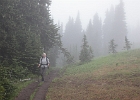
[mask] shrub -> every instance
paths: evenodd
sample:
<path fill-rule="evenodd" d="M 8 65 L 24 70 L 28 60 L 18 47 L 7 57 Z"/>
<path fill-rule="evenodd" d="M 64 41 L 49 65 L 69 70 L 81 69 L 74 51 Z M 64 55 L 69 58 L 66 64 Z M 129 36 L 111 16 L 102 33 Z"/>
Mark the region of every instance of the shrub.
<path fill-rule="evenodd" d="M 0 76 L 0 100 L 10 100 L 13 95 L 15 92 L 14 92 L 16 88 L 12 85 L 11 81 L 7 79 L 8 74 L 7 73 L 6 68 L 0 66 L 0 73 L 1 71 Z"/>
<path fill-rule="evenodd" d="M 15 92 L 14 93 L 15 89 L 16 89 L 8 79 L 2 78 L 4 79 L 0 79 L 0 100 L 10 100 L 14 94 Z"/>

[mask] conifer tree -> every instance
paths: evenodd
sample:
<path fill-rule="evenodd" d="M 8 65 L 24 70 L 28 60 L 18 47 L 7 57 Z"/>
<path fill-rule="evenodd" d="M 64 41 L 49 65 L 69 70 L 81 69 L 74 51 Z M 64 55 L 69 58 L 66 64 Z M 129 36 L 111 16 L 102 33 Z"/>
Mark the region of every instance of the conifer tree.
<path fill-rule="evenodd" d="M 114 39 L 119 46 L 118 50 L 119 48 L 121 50 L 123 48 L 124 44 L 124 39 L 127 34 L 126 17 L 125 19 L 124 3 L 123 0 L 120 0 L 120 3 L 116 6 L 115 10 L 114 19 L 112 31 L 112 34 Z"/>
<path fill-rule="evenodd" d="M 78 12 L 75 22 L 74 26 L 75 30 L 75 33 L 79 36 L 80 36 L 82 31 L 82 27 L 80 17 L 80 13 Z"/>
<path fill-rule="evenodd" d="M 82 41 L 83 41 L 83 43 L 81 47 L 82 48 L 80 54 L 79 59 L 81 63 L 84 63 L 90 61 L 93 57 L 93 52 L 91 48 L 89 47 L 86 36 L 85 34 Z"/>
<path fill-rule="evenodd" d="M 92 40 L 94 39 L 90 37 L 93 37 L 93 26 L 91 18 L 90 20 L 86 30 L 87 39 L 90 45 L 92 45 L 94 41 Z"/>
<path fill-rule="evenodd" d="M 103 32 L 102 31 L 103 35 L 103 51 L 104 49 L 103 54 L 108 54 L 108 44 L 113 37 L 112 30 L 113 26 L 112 28 L 114 20 L 114 8 L 112 5 L 110 9 L 106 11 L 106 16 L 104 21 L 102 30 Z"/>
<path fill-rule="evenodd" d="M 73 33 L 74 36 L 73 41 L 74 39 L 73 44 L 75 44 L 75 47 L 76 45 L 79 53 L 80 48 L 83 35 L 84 34 L 82 30 L 82 25 L 80 17 L 80 12 L 78 12 L 77 15 L 74 25 L 74 35 Z"/>
<path fill-rule="evenodd" d="M 114 39 L 112 39 L 109 43 L 109 53 L 110 53 L 114 54 L 118 52 L 116 50 L 117 44 L 114 43 Z"/>
<path fill-rule="evenodd" d="M 89 52 L 90 56 L 89 57 L 89 61 L 91 61 L 92 60 L 94 56 L 93 51 L 91 45 L 89 48 Z"/>
<path fill-rule="evenodd" d="M 98 15 L 98 14 L 97 12 L 94 16 L 93 21 L 93 34 L 92 32 L 93 36 L 92 34 L 91 37 L 92 43 L 91 41 L 92 45 L 92 49 L 93 47 L 94 49 L 95 56 L 100 56 L 101 52 L 102 44 L 102 24 L 101 20 Z"/>
<path fill-rule="evenodd" d="M 74 35 L 75 37 L 74 30 L 74 19 L 70 17 L 69 18 L 69 19 L 65 27 L 64 37 L 63 35 L 62 40 L 63 41 L 64 47 L 69 48 L 69 46 L 73 44 L 73 41 L 70 40 L 75 39 Z"/>
<path fill-rule="evenodd" d="M 124 49 L 128 50 L 127 51 L 131 49 L 131 45 L 132 45 L 128 39 L 129 38 L 125 37 L 125 44 Z"/>
<path fill-rule="evenodd" d="M 32 46 L 32 43 L 29 43 L 28 46 L 31 47 L 30 51 L 27 52 L 34 52 L 35 54 L 38 54 L 38 50 L 39 52 L 41 48 L 44 48 L 45 51 L 47 51 L 55 44 L 57 35 L 58 35 L 57 32 L 58 31 L 55 25 L 53 25 L 53 22 L 51 18 L 50 17 L 49 7 L 50 5 L 50 0 L 20 0 L 18 1 L 12 0 L 8 1 L 4 1 L 1 5 L 2 8 L 0 12 L 0 23 L 4 23 L 2 24 L 0 24 L 0 51 L 1 59 L 0 59 L 2 62 L 6 59 L 7 59 L 11 60 L 7 62 L 11 63 L 13 57 L 15 56 L 18 60 L 19 62 L 26 63 L 25 60 L 23 62 L 22 59 L 26 54 L 25 50 L 27 42 L 29 42 L 28 39 L 28 38 L 34 43 L 36 43 L 36 41 L 32 35 L 33 35 L 38 38 L 38 42 L 36 45 L 37 49 L 33 49 L 36 48 Z M 15 45 L 14 48 L 11 46 Z M 34 50 L 36 50 L 36 53 L 33 51 Z M 38 55 L 35 56 L 36 59 Z M 11 41 L 15 40 L 14 41 L 14 42 Z"/>
<path fill-rule="evenodd" d="M 54 46 L 54 47 L 50 49 L 48 54 L 49 58 L 50 62 L 51 60 L 51 65 L 52 67 L 56 67 L 57 58 L 59 57 L 60 48 L 58 46 Z"/>
<path fill-rule="evenodd" d="M 69 17 L 68 23 L 66 25 L 64 35 L 62 38 L 63 43 L 65 48 L 67 48 L 68 51 L 71 52 L 74 46 L 75 47 L 76 47 L 77 52 L 80 52 L 80 48 L 82 37 L 83 35 L 81 22 L 80 17 L 80 13 L 78 12 L 76 19 L 75 21 L 73 18 Z M 76 55 L 74 55 L 75 60 L 77 57 L 77 55 L 79 56 L 79 54 L 78 54 Z"/>
<path fill-rule="evenodd" d="M 27 69 L 24 74 L 28 75 L 29 73 L 30 72 L 34 73 L 37 67 L 38 66 L 32 66 L 36 63 L 38 63 L 39 57 L 41 55 L 42 49 L 43 47 L 45 51 L 47 51 L 56 44 L 58 35 L 57 33 L 58 29 L 57 29 L 56 25 L 53 24 L 53 21 L 50 16 L 49 5 L 50 7 L 50 0 L 0 0 L 0 8 L 1 6 L 0 13 L 0 65 L 4 66 L 0 66 L 0 70 L 2 69 L 1 73 L 4 69 L 9 75 L 9 69 L 11 70 L 10 75 L 21 76 L 22 76 L 23 70 Z M 10 81 L 14 81 L 12 79 L 19 79 L 16 77 L 12 77 L 12 78 L 8 76 L 7 77 L 5 73 L 2 73 L 2 78 L 0 78 L 0 88 L 1 86 L 1 82 L 6 86 L 5 91 L 5 96 L 3 100 L 9 100 L 11 99 L 6 97 L 7 95 L 12 94 L 13 90 L 7 90 L 10 88 L 9 81 L 6 80 L 5 83 L 1 81 L 4 77 L 10 80 Z"/>
<path fill-rule="evenodd" d="M 58 54 L 54 56 L 56 57 L 54 57 L 55 59 L 54 58 L 55 61 L 53 62 L 57 63 L 55 62 L 57 57 L 58 57 L 59 52 L 62 52 L 60 53 L 64 55 L 64 60 L 66 63 L 64 64 L 70 64 L 74 63 L 74 58 L 66 48 L 64 48 L 61 40 L 61 35 L 59 34 L 57 38 L 57 42 L 56 42 L 55 46 L 57 46 L 57 50 L 55 50 L 55 54 Z M 51 55 L 50 54 L 50 56 L 51 56 Z"/>
<path fill-rule="evenodd" d="M 58 34 L 59 34 L 63 36 L 64 35 L 63 30 L 63 24 L 62 22 L 60 26 L 60 23 L 58 23 L 58 29 L 59 27 Z"/>

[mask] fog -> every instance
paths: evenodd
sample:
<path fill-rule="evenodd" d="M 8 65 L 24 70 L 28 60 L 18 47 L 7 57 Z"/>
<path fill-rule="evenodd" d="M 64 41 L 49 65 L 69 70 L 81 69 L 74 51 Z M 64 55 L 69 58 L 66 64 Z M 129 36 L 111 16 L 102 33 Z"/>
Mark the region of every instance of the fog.
<path fill-rule="evenodd" d="M 80 55 L 83 36 L 85 33 L 87 38 L 88 44 L 92 49 L 94 52 L 94 57 L 104 56 L 109 54 L 109 47 L 111 43 L 111 40 L 115 40 L 114 41 L 117 46 L 116 51 L 118 52 L 126 50 L 126 40 L 127 38 L 131 45 L 131 49 L 140 48 L 139 43 L 140 45 L 140 38 L 139 40 L 140 34 L 140 23 L 139 25 L 140 19 L 140 15 L 139 11 L 140 7 L 140 0 L 52 0 L 52 4 L 50 8 L 50 11 L 55 24 L 58 24 L 60 27 L 59 33 L 62 35 L 62 40 L 64 47 L 68 49 L 68 50 L 74 57 L 75 60 L 78 60 Z"/>
<path fill-rule="evenodd" d="M 80 14 L 81 20 L 83 28 L 85 29 L 89 21 L 89 19 L 92 19 L 95 13 L 98 12 L 99 15 L 104 21 L 105 15 L 106 10 L 110 8 L 111 5 L 115 6 L 116 5 L 121 1 L 119 0 L 52 0 L 52 4 L 50 10 L 55 23 L 62 22 L 64 22 L 63 23 L 65 27 L 66 22 L 68 21 L 68 17 L 71 16 L 75 18 L 76 18 L 77 13 L 79 10 Z M 136 26 L 140 21 L 140 15 L 139 11 L 140 7 L 140 0 L 123 0 L 125 4 L 125 8 L 126 16 L 127 26 L 130 27 L 136 27 Z"/>

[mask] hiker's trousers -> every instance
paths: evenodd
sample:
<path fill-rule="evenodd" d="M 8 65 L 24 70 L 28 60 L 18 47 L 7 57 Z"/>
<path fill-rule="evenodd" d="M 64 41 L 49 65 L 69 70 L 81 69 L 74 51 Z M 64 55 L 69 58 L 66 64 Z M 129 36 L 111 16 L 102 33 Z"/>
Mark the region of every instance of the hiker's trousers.
<path fill-rule="evenodd" d="M 47 67 L 40 67 L 40 72 L 42 79 L 43 82 L 44 80 L 44 79 L 46 72 Z"/>

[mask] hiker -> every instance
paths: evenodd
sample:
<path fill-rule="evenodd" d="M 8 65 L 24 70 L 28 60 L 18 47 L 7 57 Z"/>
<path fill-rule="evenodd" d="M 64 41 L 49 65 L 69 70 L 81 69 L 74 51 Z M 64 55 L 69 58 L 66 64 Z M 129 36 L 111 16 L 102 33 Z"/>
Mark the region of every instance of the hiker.
<path fill-rule="evenodd" d="M 46 53 L 43 53 L 41 59 L 40 57 L 40 61 L 38 67 L 40 68 L 40 72 L 42 80 L 43 81 L 44 81 L 44 77 L 46 73 L 46 68 L 48 67 L 49 69 L 49 64 L 50 64 L 49 60 L 46 55 Z"/>

